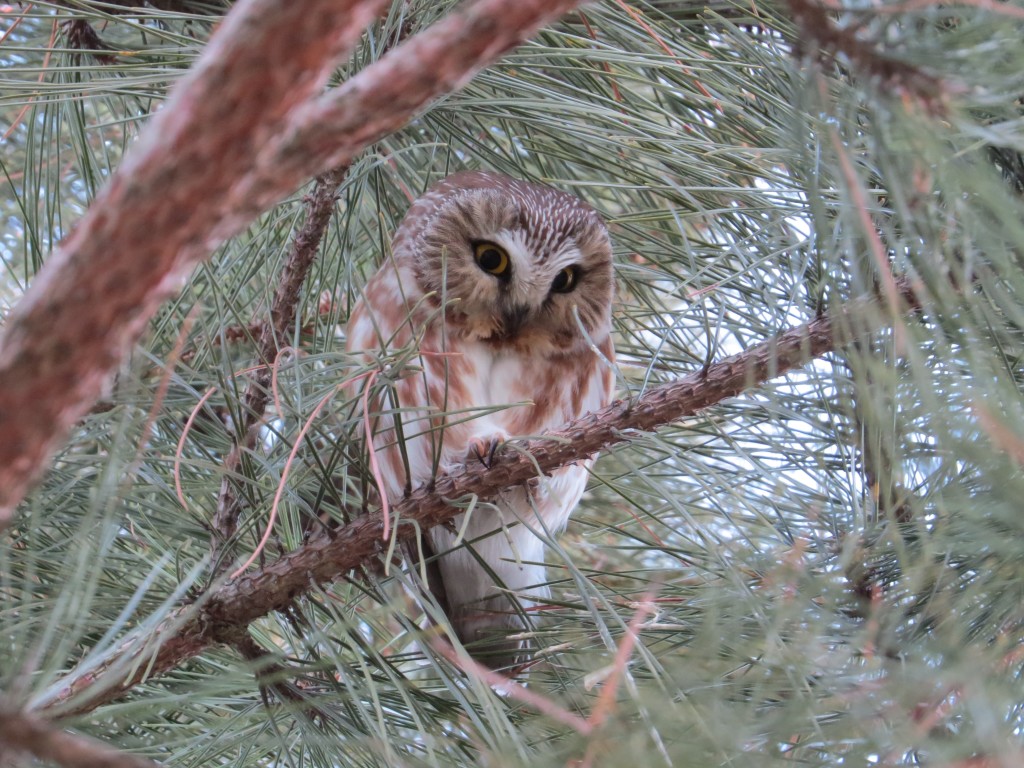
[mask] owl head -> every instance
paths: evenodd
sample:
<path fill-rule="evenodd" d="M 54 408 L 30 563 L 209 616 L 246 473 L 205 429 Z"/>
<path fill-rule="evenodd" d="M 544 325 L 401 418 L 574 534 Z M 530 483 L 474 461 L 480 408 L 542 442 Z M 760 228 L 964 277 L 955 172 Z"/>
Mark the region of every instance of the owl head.
<path fill-rule="evenodd" d="M 432 307 L 445 306 L 446 332 L 501 347 L 514 347 L 547 354 L 572 353 L 591 343 L 601 343 L 609 334 L 613 284 L 610 240 L 605 224 L 596 211 L 573 195 L 492 172 L 459 172 L 438 182 L 413 204 L 396 233 L 393 248 L 395 258 L 405 274 L 410 274 Z"/>

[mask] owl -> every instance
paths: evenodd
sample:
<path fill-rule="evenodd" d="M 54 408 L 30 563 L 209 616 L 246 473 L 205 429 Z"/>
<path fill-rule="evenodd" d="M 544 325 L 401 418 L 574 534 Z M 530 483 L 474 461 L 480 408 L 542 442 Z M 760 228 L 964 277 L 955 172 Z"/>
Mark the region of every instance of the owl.
<path fill-rule="evenodd" d="M 413 203 L 393 237 L 392 254 L 369 282 L 350 316 L 346 347 L 372 364 L 385 365 L 392 349 L 415 355 L 393 380 L 389 392 L 376 398 L 373 444 L 384 492 L 392 503 L 450 467 L 471 461 L 488 466 L 496 450 L 510 438 L 536 435 L 609 404 L 613 389 L 611 318 L 613 287 L 611 247 L 607 228 L 597 212 L 572 194 L 490 172 L 459 172 L 440 181 Z M 585 488 L 589 461 L 561 468 L 535 485 L 506 489 L 497 499 L 428 532 L 425 543 L 434 556 L 428 585 L 458 638 L 476 658 L 495 668 L 516 664 L 524 648 L 512 635 L 530 627 L 530 609 L 547 594 L 543 538 L 562 530 Z"/>

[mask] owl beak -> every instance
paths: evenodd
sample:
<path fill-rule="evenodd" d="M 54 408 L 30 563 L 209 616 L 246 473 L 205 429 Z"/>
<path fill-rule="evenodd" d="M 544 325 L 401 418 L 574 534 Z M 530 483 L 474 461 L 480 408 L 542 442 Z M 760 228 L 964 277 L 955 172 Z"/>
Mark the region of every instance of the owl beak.
<path fill-rule="evenodd" d="M 530 314 L 531 308 L 529 305 L 517 305 L 510 306 L 503 314 L 503 331 L 505 336 L 511 336 L 519 331 Z"/>

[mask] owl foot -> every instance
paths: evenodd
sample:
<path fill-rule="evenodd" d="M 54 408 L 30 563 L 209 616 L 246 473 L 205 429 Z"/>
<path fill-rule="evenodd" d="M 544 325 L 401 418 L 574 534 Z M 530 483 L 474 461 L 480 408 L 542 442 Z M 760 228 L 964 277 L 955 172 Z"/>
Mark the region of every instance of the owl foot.
<path fill-rule="evenodd" d="M 495 455 L 507 439 L 507 436 L 503 434 L 496 434 L 485 437 L 478 437 L 470 440 L 467 452 L 467 461 L 472 461 L 473 458 L 477 459 L 484 467 L 489 469 L 492 465 Z"/>

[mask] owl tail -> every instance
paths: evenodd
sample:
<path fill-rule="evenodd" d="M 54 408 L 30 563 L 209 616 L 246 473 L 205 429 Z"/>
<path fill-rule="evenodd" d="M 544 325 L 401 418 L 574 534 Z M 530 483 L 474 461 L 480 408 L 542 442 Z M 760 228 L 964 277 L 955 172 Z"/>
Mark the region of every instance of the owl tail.
<path fill-rule="evenodd" d="M 546 570 L 542 563 L 543 543 L 525 527 L 518 527 L 497 531 L 482 540 L 453 547 L 456 537 L 448 530 L 435 528 L 424 545 L 429 590 L 447 618 L 451 628 L 475 660 L 493 669 L 510 669 L 525 662 L 528 649 L 527 642 L 518 636 L 532 626 L 528 611 L 535 603 L 530 599 L 547 597 Z"/>

